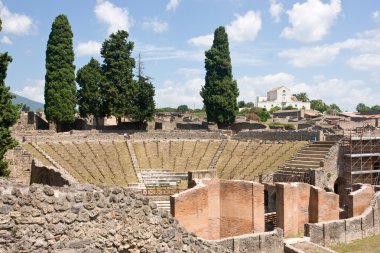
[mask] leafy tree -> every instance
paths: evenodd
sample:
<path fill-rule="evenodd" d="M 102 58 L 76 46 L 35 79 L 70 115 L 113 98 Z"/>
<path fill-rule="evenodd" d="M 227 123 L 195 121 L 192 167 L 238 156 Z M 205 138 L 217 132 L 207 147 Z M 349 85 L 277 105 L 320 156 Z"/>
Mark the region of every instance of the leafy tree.
<path fill-rule="evenodd" d="M 140 124 L 140 129 L 145 122 L 153 119 L 155 111 L 155 100 L 154 102 L 155 90 L 153 85 L 151 82 L 149 77 L 143 75 L 143 66 L 139 53 L 138 66 L 138 71 L 136 87 L 136 92 L 134 95 L 132 103 L 132 109 L 129 113 L 129 116 L 134 120 L 138 121 Z"/>
<path fill-rule="evenodd" d="M 280 108 L 282 107 L 276 106 L 270 109 L 270 113 L 272 113 L 273 115 L 273 113 L 278 111 L 282 109 Z"/>
<path fill-rule="evenodd" d="M 187 105 L 181 105 L 179 106 L 178 106 L 176 111 L 182 113 L 187 113 L 185 112 L 189 111 L 189 109 Z"/>
<path fill-rule="evenodd" d="M 9 128 L 14 124 L 15 124 L 19 117 L 19 106 L 13 105 L 12 100 L 16 97 L 10 93 L 10 88 L 5 85 L 5 81 L 7 73 L 7 69 L 8 65 L 12 60 L 11 56 L 8 55 L 8 53 L 2 53 L 0 56 L 0 176 L 8 176 L 10 172 L 8 168 L 7 163 L 4 159 L 4 155 L 8 149 L 15 147 L 18 143 L 12 137 Z M 0 32 L 1 30 L 1 19 L 0 21 Z"/>
<path fill-rule="evenodd" d="M 294 94 L 295 95 L 292 95 L 296 97 L 298 101 L 304 102 L 308 102 L 310 101 L 308 97 L 307 93 L 303 92 L 302 93 Z"/>
<path fill-rule="evenodd" d="M 379 105 L 375 105 L 371 107 L 371 110 L 376 111 L 380 111 L 380 106 Z"/>
<path fill-rule="evenodd" d="M 45 111 L 48 121 L 56 123 L 59 131 L 62 123 L 72 123 L 75 117 L 76 97 L 75 70 L 73 44 L 73 34 L 68 20 L 65 15 L 59 15 L 53 22 L 47 45 L 46 56 L 45 94 Z"/>
<path fill-rule="evenodd" d="M 297 108 L 295 108 L 291 105 L 288 106 L 283 109 L 286 110 L 293 110 Z"/>
<path fill-rule="evenodd" d="M 268 111 L 265 110 L 267 109 L 265 109 L 261 110 L 260 113 L 259 111 L 257 115 L 258 115 L 261 122 L 266 122 L 270 117 L 270 115 Z"/>
<path fill-rule="evenodd" d="M 238 108 L 242 108 L 246 107 L 246 105 L 245 101 L 239 101 L 238 104 Z"/>
<path fill-rule="evenodd" d="M 359 112 L 366 112 L 372 109 L 368 106 L 362 103 L 360 103 L 356 106 L 356 110 Z"/>
<path fill-rule="evenodd" d="M 212 121 L 217 123 L 219 127 L 233 123 L 235 119 L 235 111 L 237 111 L 237 98 L 239 93 L 236 81 L 233 79 L 231 62 L 229 48 L 228 37 L 224 27 L 221 26 L 215 30 L 213 44 L 210 50 L 206 51 L 205 68 L 206 69 L 205 84 L 202 88 L 200 94 L 202 97 L 206 110 L 208 122 Z"/>
<path fill-rule="evenodd" d="M 137 83 L 133 79 L 133 69 L 135 66 L 135 60 L 131 56 L 132 51 L 134 46 L 133 42 L 128 41 L 129 35 L 127 31 L 119 31 L 118 32 L 111 34 L 109 38 L 103 44 L 101 50 L 101 54 L 104 60 L 102 67 L 106 79 L 104 93 L 104 103 L 106 110 L 106 115 L 108 116 L 113 115 L 119 118 L 119 117 L 124 116 L 133 109 L 133 98 L 136 93 L 137 95 Z"/>
<path fill-rule="evenodd" d="M 323 101 L 319 99 L 320 100 L 312 100 L 310 101 L 311 105 L 311 109 L 316 110 L 322 113 L 326 111 L 327 111 L 328 107 L 328 105 L 323 102 Z"/>
<path fill-rule="evenodd" d="M 105 116 L 105 110 L 103 101 L 102 96 L 102 91 L 105 80 L 103 76 L 101 66 L 99 62 L 95 59 L 91 58 L 90 62 L 78 70 L 76 80 L 80 88 L 77 95 L 79 108 L 79 112 L 81 117 L 87 117 L 90 115 L 94 115 L 97 125 L 98 127 L 98 119 Z"/>
<path fill-rule="evenodd" d="M 22 112 L 29 112 L 30 111 L 30 107 L 25 104 L 22 104 L 21 109 Z"/>
<path fill-rule="evenodd" d="M 335 113 L 341 112 L 341 110 L 339 106 L 334 103 L 330 105 L 329 104 L 327 111 L 326 109 L 326 113 L 330 114 Z"/>

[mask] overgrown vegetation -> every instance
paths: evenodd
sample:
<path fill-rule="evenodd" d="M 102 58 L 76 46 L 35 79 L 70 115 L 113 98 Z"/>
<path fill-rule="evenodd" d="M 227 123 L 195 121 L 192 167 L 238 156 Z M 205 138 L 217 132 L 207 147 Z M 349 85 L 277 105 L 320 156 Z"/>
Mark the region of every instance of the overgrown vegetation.
<path fill-rule="evenodd" d="M 296 126 L 293 124 L 284 123 L 276 122 L 271 122 L 267 123 L 267 125 L 272 126 L 278 126 L 282 127 L 286 130 L 296 130 Z"/>

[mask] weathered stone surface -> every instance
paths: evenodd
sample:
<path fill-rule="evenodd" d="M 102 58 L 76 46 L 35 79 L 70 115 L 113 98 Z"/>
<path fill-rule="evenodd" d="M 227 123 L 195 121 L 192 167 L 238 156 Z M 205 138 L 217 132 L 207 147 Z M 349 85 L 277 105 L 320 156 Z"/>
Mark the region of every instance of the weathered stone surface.
<path fill-rule="evenodd" d="M 345 221 L 343 220 L 339 220 L 337 221 L 325 222 L 323 225 L 325 230 L 324 235 L 324 246 L 330 247 L 339 244 L 345 243 L 346 239 L 345 238 Z"/>
<path fill-rule="evenodd" d="M 372 208 L 368 208 L 363 214 L 362 217 L 362 225 L 363 239 L 364 237 L 373 236 L 374 234 L 374 222 L 373 217 L 374 219 L 374 213 Z"/>
<path fill-rule="evenodd" d="M 353 218 L 347 219 L 345 220 L 346 228 L 345 226 L 346 239 L 346 243 L 348 243 L 354 240 L 361 239 L 362 237 L 362 221 L 361 217 L 355 217 Z"/>
<path fill-rule="evenodd" d="M 323 230 L 324 229 L 323 224 L 312 224 L 310 223 L 306 225 L 307 227 L 308 235 L 310 238 L 311 242 L 321 245 L 324 245 L 324 241 Z"/>
<path fill-rule="evenodd" d="M 140 195 L 119 187 L 114 188 L 110 187 L 99 188 L 89 185 L 75 185 L 68 188 L 58 188 L 47 186 L 34 185 L 22 188 L 14 187 L 11 182 L 0 179 L 0 239 L 0 252 L 50 252 L 71 253 L 132 252 L 230 252 L 216 242 L 205 241 L 187 233 L 170 214 L 157 209 L 157 205 Z"/>

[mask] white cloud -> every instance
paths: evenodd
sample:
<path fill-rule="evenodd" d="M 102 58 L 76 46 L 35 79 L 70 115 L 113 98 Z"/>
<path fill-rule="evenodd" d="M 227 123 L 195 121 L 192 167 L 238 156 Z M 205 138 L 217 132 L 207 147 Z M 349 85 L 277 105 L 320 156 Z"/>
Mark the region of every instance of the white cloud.
<path fill-rule="evenodd" d="M 380 54 L 361 54 L 361 55 L 353 57 L 350 58 L 347 63 L 354 69 L 359 70 L 370 70 L 378 72 L 378 70 L 380 67 Z"/>
<path fill-rule="evenodd" d="M 76 48 L 75 47 L 75 52 L 78 56 L 82 56 L 87 55 L 96 56 L 100 54 L 100 50 L 102 46 L 102 44 L 101 43 L 96 41 L 90 40 L 91 41 L 84 42 L 80 42 Z"/>
<path fill-rule="evenodd" d="M 33 20 L 28 16 L 23 14 L 13 13 L 5 6 L 1 0 L 0 1 L 0 17 L 2 20 L 2 27 L 4 32 L 13 34 L 18 35 L 24 35 L 29 34 L 34 30 L 36 29 L 36 26 Z"/>
<path fill-rule="evenodd" d="M 233 41 L 238 42 L 253 41 L 256 37 L 261 28 L 262 24 L 260 12 L 248 11 L 244 16 L 236 15 L 236 19 L 226 26 L 226 30 L 230 39 Z"/>
<path fill-rule="evenodd" d="M 164 60 L 177 59 L 181 59 L 185 61 L 196 61 L 198 62 L 204 60 L 204 51 L 200 49 L 190 51 L 178 49 L 173 47 L 158 47 L 154 45 L 150 45 L 138 44 L 136 46 L 136 51 L 141 51 L 141 52 L 144 56 L 144 61 L 155 61 Z"/>
<path fill-rule="evenodd" d="M 165 107 L 169 106 L 172 107 L 184 104 L 188 105 L 191 109 L 195 106 L 197 108 L 201 108 L 203 104 L 202 99 L 199 93 L 204 82 L 204 78 L 194 78 L 192 79 L 186 80 L 182 82 L 178 82 L 170 80 L 165 80 L 163 88 L 156 88 L 156 96 L 155 100 L 158 107 Z"/>
<path fill-rule="evenodd" d="M 150 29 L 157 33 L 162 33 L 168 31 L 169 27 L 168 23 L 166 22 L 161 21 L 157 19 L 153 19 L 151 20 L 147 20 L 143 22 L 143 27 L 147 29 Z"/>
<path fill-rule="evenodd" d="M 321 46 L 308 48 L 294 49 L 290 49 L 282 51 L 277 55 L 284 58 L 288 58 L 290 64 L 296 67 L 302 68 L 314 66 L 322 66 L 327 64 L 333 61 L 339 53 L 340 51 L 339 47 L 324 45 L 326 46 Z"/>
<path fill-rule="evenodd" d="M 10 45 L 13 44 L 12 40 L 7 36 L 3 36 L 0 41 L 1 45 L 2 44 Z"/>
<path fill-rule="evenodd" d="M 293 85 L 295 81 L 295 77 L 287 73 L 281 72 L 274 74 L 270 74 L 263 76 L 256 76 L 252 77 L 248 76 L 244 76 L 237 79 L 238 87 L 240 91 L 240 95 L 238 100 L 243 100 L 247 102 L 256 102 L 256 96 L 265 96 L 267 91 L 275 87 L 283 85 L 288 86 Z"/>
<path fill-rule="evenodd" d="M 20 91 L 15 91 L 16 94 L 30 99 L 36 101 L 43 103 L 44 103 L 44 90 L 45 80 L 27 80 L 26 84 L 22 90 Z"/>
<path fill-rule="evenodd" d="M 84 56 L 88 55 L 92 56 L 96 56 L 100 54 L 100 52 L 102 44 L 96 41 L 93 41 L 91 40 L 87 42 L 80 42 L 75 49 L 76 55 L 80 56 Z"/>
<path fill-rule="evenodd" d="M 325 4 L 320 0 L 308 0 L 303 3 L 298 3 L 294 4 L 292 9 L 287 11 L 289 18 L 290 26 L 285 28 L 282 32 L 280 36 L 290 39 L 294 39 L 305 42 L 318 41 L 322 39 L 329 33 L 330 29 L 338 15 L 341 11 L 341 0 L 330 0 L 330 3 Z"/>
<path fill-rule="evenodd" d="M 375 11 L 371 14 L 372 20 L 376 22 L 380 22 L 380 11 L 377 10 Z"/>
<path fill-rule="evenodd" d="M 124 30 L 128 31 L 133 25 L 133 18 L 129 17 L 129 13 L 127 9 L 118 7 L 114 5 L 108 1 L 98 1 L 94 11 L 99 22 L 106 24 L 108 27 L 108 33 L 110 34 L 118 31 L 119 30 Z"/>
<path fill-rule="evenodd" d="M 209 34 L 209 35 L 200 36 L 196 37 L 194 37 L 188 40 L 188 43 L 197 46 L 201 46 L 210 47 L 212 45 L 213 39 L 213 34 Z"/>
<path fill-rule="evenodd" d="M 226 31 L 228 35 L 231 42 L 240 42 L 253 41 L 256 37 L 262 26 L 262 22 L 260 12 L 248 11 L 244 16 L 236 15 L 234 20 L 226 26 Z M 211 47 L 213 40 L 213 33 L 208 35 L 201 36 L 190 38 L 187 43 L 197 46 Z"/>
<path fill-rule="evenodd" d="M 367 70 L 373 70 L 377 60 L 374 55 L 378 55 L 380 50 L 380 29 L 375 29 L 356 34 L 356 38 L 351 38 L 340 42 L 314 47 L 306 47 L 298 49 L 290 49 L 281 51 L 278 55 L 281 57 L 288 58 L 290 64 L 296 67 L 306 67 L 327 65 L 333 61 L 339 54 L 343 50 L 351 50 L 354 52 L 360 52 L 359 56 L 352 57 L 347 63 L 354 69 Z M 363 63 L 360 67 L 359 63 Z M 368 60 L 368 63 L 363 61 Z"/>
<path fill-rule="evenodd" d="M 279 3 L 275 0 L 270 0 L 270 8 L 269 10 L 270 14 L 274 20 L 275 24 L 276 23 L 280 22 L 280 18 L 282 13 L 283 13 L 284 9 L 282 3 Z"/>
<path fill-rule="evenodd" d="M 175 11 L 179 4 L 181 0 L 170 0 L 168 4 L 166 6 L 166 10 L 169 11 Z"/>

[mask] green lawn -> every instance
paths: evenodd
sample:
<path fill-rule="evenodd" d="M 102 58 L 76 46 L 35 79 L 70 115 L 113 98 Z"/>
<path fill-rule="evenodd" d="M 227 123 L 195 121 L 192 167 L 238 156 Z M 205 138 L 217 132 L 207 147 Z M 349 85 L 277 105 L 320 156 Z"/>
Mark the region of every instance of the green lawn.
<path fill-rule="evenodd" d="M 360 240 L 356 240 L 351 243 L 347 244 L 343 244 L 335 246 L 332 249 L 340 253 L 380 253 L 380 235 L 377 235 Z"/>

